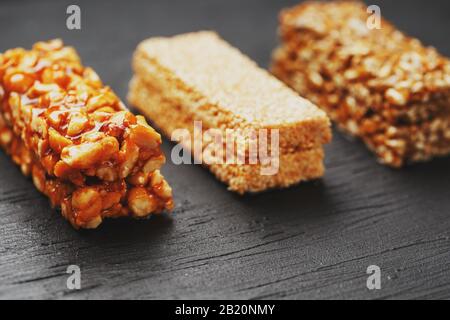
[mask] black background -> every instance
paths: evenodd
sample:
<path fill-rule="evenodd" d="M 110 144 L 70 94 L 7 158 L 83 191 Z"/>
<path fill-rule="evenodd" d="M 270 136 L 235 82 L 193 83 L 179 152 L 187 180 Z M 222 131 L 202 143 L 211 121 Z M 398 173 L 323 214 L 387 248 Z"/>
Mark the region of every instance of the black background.
<path fill-rule="evenodd" d="M 175 166 L 169 163 L 163 170 L 174 190 L 177 205 L 173 217 L 164 216 L 145 221 L 107 221 L 97 231 L 76 231 L 56 212 L 50 209 L 47 199 L 41 196 L 4 153 L 0 153 L 0 298 L 184 298 L 188 299 L 253 298 L 346 298 L 450 298 L 450 158 L 441 159 L 396 171 L 379 165 L 361 143 L 352 141 L 335 131 L 334 141 L 326 149 L 327 173 L 323 180 L 305 184 L 286 190 L 242 197 L 231 193 L 206 170 L 198 166 Z M 296 1 L 233 0 L 229 1 L 4 1 L 0 2 L 0 51 L 19 46 L 30 47 L 35 41 L 60 37 L 67 43 L 76 47 L 85 64 L 93 67 L 124 100 L 131 75 L 130 61 L 133 50 L 140 41 L 150 36 L 174 34 L 212 28 L 264 67 L 269 64 L 271 51 L 277 44 L 277 14 L 282 7 L 293 5 Z M 450 56 L 450 2 L 446 0 L 414 1 L 372 1 L 380 6 L 383 16 L 394 22 L 401 29 Z M 66 30 L 66 9 L 69 4 L 79 4 L 82 11 L 82 31 Z M 69 291 L 66 287 L 66 267 L 71 264 L 80 265 L 82 272 L 82 291 Z M 366 287 L 366 268 L 374 263 L 382 269 L 382 290 L 369 292 Z M 165 142 L 166 155 L 170 152 L 171 143 Z"/>

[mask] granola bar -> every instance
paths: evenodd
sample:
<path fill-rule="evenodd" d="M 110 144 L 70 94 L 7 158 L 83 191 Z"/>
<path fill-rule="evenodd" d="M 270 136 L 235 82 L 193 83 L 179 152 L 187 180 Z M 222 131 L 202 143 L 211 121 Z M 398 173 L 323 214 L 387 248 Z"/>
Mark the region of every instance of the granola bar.
<path fill-rule="evenodd" d="M 20 167 L 25 176 L 31 175 L 36 188 L 49 197 L 53 206 L 60 207 L 63 215 L 77 228 L 95 228 L 107 217 L 133 216 L 141 218 L 173 207 L 171 188 L 158 171 L 166 160 L 160 149 L 161 136 L 147 124 L 143 116 L 134 116 L 111 90 L 103 85 L 96 73 L 91 68 L 83 67 L 74 49 L 63 45 L 60 40 L 36 43 L 30 51 L 19 48 L 9 50 L 0 55 L 0 144 Z"/>
<path fill-rule="evenodd" d="M 439 54 L 434 48 L 426 47 L 418 40 L 407 36 L 385 20 L 381 19 L 381 29 L 369 29 L 366 23 L 369 16 L 366 5 L 356 1 L 336 1 L 332 2 L 308 2 L 283 11 L 280 16 L 280 33 L 282 45 L 274 51 L 272 71 L 277 77 L 325 110 L 341 129 L 350 134 L 361 138 L 378 157 L 381 163 L 395 167 L 400 167 L 411 162 L 425 161 L 437 156 L 450 154 L 450 60 Z"/>
<path fill-rule="evenodd" d="M 266 128 L 270 134 L 275 129 L 279 134 L 279 170 L 271 175 L 264 175 L 260 173 L 262 162 L 233 164 L 220 162 L 211 164 L 204 164 L 222 181 L 229 185 L 229 189 L 238 193 L 257 192 L 272 188 L 287 187 L 301 181 L 319 178 L 324 174 L 323 157 L 323 145 L 331 140 L 330 124 L 326 114 L 308 101 L 300 97 L 289 88 L 260 68 L 252 61 L 212 32 L 206 31 L 175 36 L 171 38 L 155 38 L 146 40 L 139 45 L 134 55 L 133 64 L 135 74 L 130 86 L 129 101 L 148 117 L 169 137 L 178 129 L 185 128 L 194 136 L 194 121 L 201 121 L 205 130 L 210 129 L 217 129 L 223 132 L 229 129 L 237 130 L 247 148 L 244 152 L 247 159 L 249 152 L 247 145 L 249 137 L 244 132 Z M 208 142 L 202 141 L 203 150 L 208 146 Z"/>

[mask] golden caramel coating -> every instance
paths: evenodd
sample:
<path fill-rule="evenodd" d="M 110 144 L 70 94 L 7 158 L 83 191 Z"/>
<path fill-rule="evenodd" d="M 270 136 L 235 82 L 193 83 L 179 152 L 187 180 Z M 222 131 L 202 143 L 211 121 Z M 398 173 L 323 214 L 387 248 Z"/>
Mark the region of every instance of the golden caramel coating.
<path fill-rule="evenodd" d="M 364 4 L 356 1 L 336 1 L 332 2 L 308 2 L 283 11 L 280 16 L 280 34 L 283 44 L 274 52 L 272 70 L 275 75 L 297 91 L 324 109 L 337 124 L 348 133 L 360 137 L 377 155 L 382 163 L 398 168 L 409 162 L 424 161 L 434 157 L 450 153 L 450 61 L 441 55 L 433 48 L 425 47 L 419 40 L 406 36 L 385 20 L 381 20 L 381 29 L 369 29 L 366 24 L 369 15 Z"/>
<path fill-rule="evenodd" d="M 120 100 L 109 88 L 104 86 L 96 73 L 91 69 L 82 65 L 74 48 L 64 46 L 60 40 L 36 43 L 29 52 L 21 48 L 9 50 L 0 55 L 0 144 L 20 167 L 25 175 L 31 174 L 36 187 L 48 196 L 54 206 L 61 207 L 63 215 L 76 227 L 96 228 L 104 217 L 132 216 L 143 217 L 155 212 L 160 212 L 173 206 L 171 195 L 167 192 L 161 197 L 156 191 L 166 184 L 165 180 L 158 188 L 149 184 L 131 183 L 135 175 L 146 175 L 149 182 L 164 163 L 164 156 L 160 150 L 161 136 L 147 124 L 143 116 L 136 116 L 129 112 Z M 146 189 L 147 198 L 136 199 L 132 196 L 134 187 Z M 154 202 L 153 206 L 134 211 L 136 201 L 148 202 L 148 198 Z"/>

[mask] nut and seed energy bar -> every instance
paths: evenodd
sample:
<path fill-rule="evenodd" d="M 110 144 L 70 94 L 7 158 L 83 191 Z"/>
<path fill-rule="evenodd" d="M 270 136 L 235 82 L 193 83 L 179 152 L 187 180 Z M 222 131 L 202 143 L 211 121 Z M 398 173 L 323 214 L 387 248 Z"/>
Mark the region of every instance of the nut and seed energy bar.
<path fill-rule="evenodd" d="M 0 55 L 0 144 L 12 158 L 26 176 L 31 175 L 36 188 L 47 196 L 53 206 L 61 208 L 62 214 L 76 228 L 96 228 L 104 218 L 129 216 L 140 218 L 173 208 L 171 189 L 159 171 L 165 160 L 160 148 L 161 136 L 147 124 L 143 116 L 136 116 L 130 113 L 109 87 L 104 86 L 95 72 L 90 68 L 83 66 L 75 50 L 71 47 L 64 46 L 61 40 L 35 43 L 31 51 L 16 47 Z"/>
<path fill-rule="evenodd" d="M 273 188 L 287 187 L 302 181 L 320 178 L 324 174 L 323 157 L 323 145 L 331 140 L 330 121 L 324 112 L 307 100 L 300 97 L 292 90 L 222 39 L 214 32 L 202 31 L 165 38 L 154 38 L 143 41 L 136 50 L 133 60 L 134 76 L 130 85 L 129 102 L 149 118 L 165 134 L 170 138 L 173 132 L 179 129 L 187 129 L 191 137 L 195 136 L 194 121 L 201 122 L 204 130 L 218 130 L 224 137 L 229 130 L 235 133 L 237 140 L 249 142 L 251 138 L 245 133 L 264 129 L 269 134 L 279 132 L 279 143 L 278 168 L 270 175 L 261 174 L 261 169 L 264 165 L 260 158 L 254 163 L 226 163 L 222 161 L 215 163 L 202 163 L 214 173 L 217 178 L 228 185 L 229 190 L 239 193 L 258 192 Z M 207 139 L 203 139 L 201 148 L 205 151 L 209 146 Z M 247 149 L 241 153 L 247 155 L 251 153 L 248 143 L 244 143 Z"/>
<path fill-rule="evenodd" d="M 407 36 L 385 20 L 381 19 L 381 29 L 369 29 L 366 22 L 369 17 L 365 4 L 355 1 L 336 1 L 332 2 L 308 2 L 283 11 L 280 15 L 280 33 L 282 45 L 274 51 L 272 71 L 277 77 L 325 110 L 341 129 L 362 139 L 384 164 L 394 167 L 400 167 L 408 163 L 428 160 L 434 157 L 448 155 L 450 151 L 450 60 L 439 54 L 434 48 L 426 47 L 418 40 Z"/>

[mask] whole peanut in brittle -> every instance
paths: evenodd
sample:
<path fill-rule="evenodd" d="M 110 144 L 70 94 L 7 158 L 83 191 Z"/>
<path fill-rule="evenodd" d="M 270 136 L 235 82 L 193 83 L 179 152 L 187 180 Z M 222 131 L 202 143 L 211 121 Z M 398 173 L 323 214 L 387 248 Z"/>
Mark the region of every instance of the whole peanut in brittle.
<path fill-rule="evenodd" d="M 60 40 L 36 43 L 30 51 L 19 48 L 9 50 L 0 55 L 0 144 L 20 167 L 24 175 L 31 175 L 37 188 L 49 197 L 53 206 L 61 208 L 64 216 L 77 228 L 95 228 L 107 217 L 133 216 L 141 218 L 173 207 L 171 188 L 158 171 L 166 160 L 160 149 L 161 137 L 154 129 L 150 127 L 142 116 L 136 116 L 131 113 L 109 87 L 104 86 L 96 73 L 90 68 L 83 66 L 75 50 L 64 46 Z"/>

